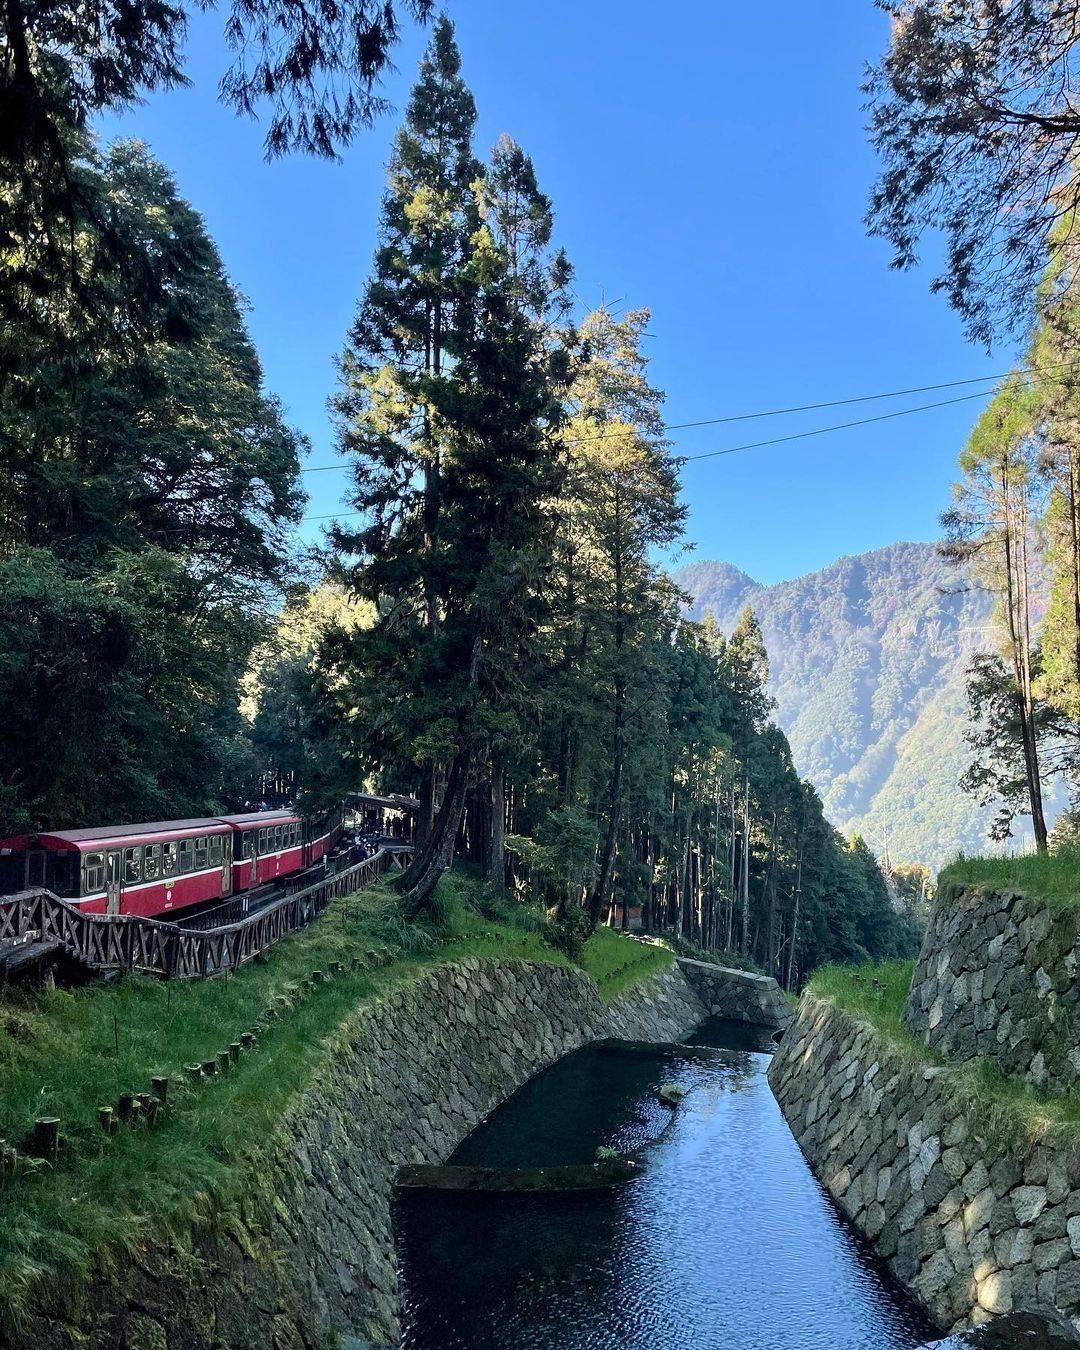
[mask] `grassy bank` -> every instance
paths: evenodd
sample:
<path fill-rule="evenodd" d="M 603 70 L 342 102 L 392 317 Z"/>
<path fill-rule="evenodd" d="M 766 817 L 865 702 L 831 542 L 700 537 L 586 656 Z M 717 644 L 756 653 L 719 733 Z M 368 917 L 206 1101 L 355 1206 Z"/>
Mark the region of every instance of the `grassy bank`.
<path fill-rule="evenodd" d="M 938 880 L 938 890 L 953 885 L 977 886 L 990 891 L 1021 891 L 1054 907 L 1069 908 L 1080 906 L 1080 852 L 1072 849 L 1046 855 L 1033 854 L 998 858 L 969 858 L 961 856 L 942 870 Z"/>
<path fill-rule="evenodd" d="M 806 990 L 872 1028 L 891 1049 L 899 1052 L 909 1063 L 947 1067 L 955 1090 L 984 1135 L 1020 1151 L 1051 1132 L 1070 1147 L 1080 1149 L 1080 1091 L 1057 1097 L 1041 1093 L 1021 1078 L 1007 1078 L 991 1063 L 979 1059 L 960 1066 L 950 1066 L 907 1028 L 900 1016 L 913 971 L 913 962 L 888 962 L 859 966 L 826 966 L 818 969 L 809 980 Z"/>
<path fill-rule="evenodd" d="M 453 874 L 442 881 L 435 922 L 410 927 L 399 920 L 393 894 L 385 884 L 333 904 L 311 928 L 275 946 L 266 959 L 221 980 L 179 985 L 137 977 L 77 990 L 11 994 L 0 1002 L 0 1138 L 21 1142 L 37 1116 L 59 1116 L 70 1149 L 55 1168 L 15 1178 L 0 1188 L 0 1324 L 17 1320 L 38 1277 L 55 1275 L 70 1288 L 88 1273 L 97 1253 L 130 1251 L 149 1230 L 182 1232 L 197 1218 L 233 1216 L 283 1111 L 305 1085 L 353 1007 L 433 964 L 471 957 L 527 959 L 567 965 L 569 959 L 548 942 L 543 923 L 532 910 L 517 906 L 481 913 L 472 904 L 470 883 Z M 586 945 L 579 964 L 595 977 L 607 1000 L 672 959 L 669 953 L 601 929 Z M 97 1110 L 125 1092 L 148 1091 L 155 1075 L 169 1078 L 169 1108 L 156 1128 L 126 1127 L 107 1140 L 97 1124 Z M 218 1080 L 196 1087 L 186 1080 L 183 1067 L 217 1056 L 283 997 L 295 1006 L 267 1025 L 257 1048 Z M 313 970 L 328 971 L 334 961 L 344 963 L 345 974 L 298 995 Z M 349 969 L 356 955 L 366 963 L 359 971 Z"/>
<path fill-rule="evenodd" d="M 596 980 L 605 1003 L 609 1003 L 644 978 L 673 964 L 675 956 L 669 947 L 658 942 L 645 943 L 631 939 L 609 928 L 598 928 L 585 946 L 581 962 L 582 968 Z"/>

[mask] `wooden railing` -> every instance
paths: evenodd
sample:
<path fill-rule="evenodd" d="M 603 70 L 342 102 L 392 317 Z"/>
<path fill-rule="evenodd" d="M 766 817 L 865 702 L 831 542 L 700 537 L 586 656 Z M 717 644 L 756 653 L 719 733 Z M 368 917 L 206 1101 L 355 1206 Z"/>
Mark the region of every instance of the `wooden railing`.
<path fill-rule="evenodd" d="M 371 857 L 282 898 L 244 919 L 204 931 L 191 931 L 176 924 L 133 916 L 84 914 L 46 890 L 27 891 L 0 901 L 0 950 L 8 943 L 28 941 L 58 942 L 70 956 L 93 971 L 136 971 L 183 979 L 207 978 L 248 963 L 285 937 L 304 928 L 326 909 L 331 900 L 366 888 L 391 867 L 407 861 L 410 849 L 384 847 Z"/>

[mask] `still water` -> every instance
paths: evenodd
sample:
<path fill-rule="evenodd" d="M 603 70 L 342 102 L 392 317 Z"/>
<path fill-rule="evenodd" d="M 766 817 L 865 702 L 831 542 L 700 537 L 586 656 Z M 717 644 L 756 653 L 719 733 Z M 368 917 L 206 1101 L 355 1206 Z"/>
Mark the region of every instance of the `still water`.
<path fill-rule="evenodd" d="M 691 1044 L 713 1048 L 703 1057 L 588 1048 L 562 1061 L 522 1089 L 461 1145 L 451 1162 L 500 1167 L 533 1167 L 590 1161 L 598 1145 L 642 1153 L 642 1176 L 612 1191 L 560 1196 L 474 1196 L 414 1193 L 399 1200 L 397 1222 L 405 1288 L 405 1346 L 419 1350 L 907 1350 L 933 1339 L 932 1327 L 888 1280 L 865 1246 L 848 1230 L 810 1172 L 773 1098 L 765 1077 L 771 1044 L 767 1033 L 720 1021 L 708 1025 Z M 688 1093 L 674 1116 L 655 1096 L 667 1081 L 681 1084 Z"/>

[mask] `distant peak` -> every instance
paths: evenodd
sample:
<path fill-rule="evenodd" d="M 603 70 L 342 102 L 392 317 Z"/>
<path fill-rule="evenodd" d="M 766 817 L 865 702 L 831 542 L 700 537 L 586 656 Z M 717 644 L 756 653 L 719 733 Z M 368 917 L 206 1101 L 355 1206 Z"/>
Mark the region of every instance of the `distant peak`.
<path fill-rule="evenodd" d="M 708 578 L 731 585 L 738 585 L 744 588 L 760 588 L 761 584 L 733 564 L 723 560 L 697 559 L 678 569 L 675 575 L 681 584 L 688 584 L 694 579 Z"/>

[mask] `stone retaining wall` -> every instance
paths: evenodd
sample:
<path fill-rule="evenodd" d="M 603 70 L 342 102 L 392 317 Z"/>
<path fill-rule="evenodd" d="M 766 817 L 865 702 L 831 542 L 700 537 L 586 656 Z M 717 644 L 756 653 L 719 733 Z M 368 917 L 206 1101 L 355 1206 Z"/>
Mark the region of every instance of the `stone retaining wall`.
<path fill-rule="evenodd" d="M 100 1279 L 81 1296 L 78 1307 L 43 1311 L 21 1328 L 14 1344 L 41 1350 L 257 1350 L 315 1350 L 332 1331 L 379 1343 L 397 1339 L 396 1269 L 391 1214 L 395 1173 L 403 1163 L 441 1163 L 479 1122 L 530 1077 L 587 1042 L 611 1035 L 642 1040 L 680 1039 L 703 1019 L 704 1009 L 675 965 L 647 978 L 605 1009 L 595 983 L 580 970 L 538 963 L 468 961 L 434 969 L 357 1009 L 338 1032 L 336 1048 L 283 1119 L 255 1192 L 240 1222 L 200 1232 L 190 1247 L 150 1242 L 113 1277 Z"/>
<path fill-rule="evenodd" d="M 978 888 L 946 887 L 936 902 L 921 950 L 904 1013 L 905 1021 L 922 1040 L 952 1062 L 961 1063 L 980 1056 L 990 1059 L 1007 1075 L 1020 1075 L 1038 1087 L 1057 1092 L 1068 1091 L 1080 1080 L 1080 987 L 1076 980 L 1080 951 L 1080 910 L 1050 908 L 1021 894 L 988 892 Z"/>
<path fill-rule="evenodd" d="M 879 1033 L 812 995 L 804 994 L 796 1017 L 769 1069 L 770 1084 L 811 1167 L 856 1229 L 871 1241 L 898 1281 L 910 1290 L 943 1330 L 958 1329 L 1013 1310 L 1059 1310 L 1080 1327 L 1080 1158 L 1067 1142 L 1048 1134 L 1035 1145 L 1004 1140 L 988 1129 L 986 1117 L 955 1070 L 925 1065 L 883 1040 Z"/>
<path fill-rule="evenodd" d="M 773 977 L 688 959 L 680 959 L 679 966 L 710 1016 L 785 1029 L 793 1020 L 794 1010 Z"/>
<path fill-rule="evenodd" d="M 607 1010 L 608 1034 L 618 1039 L 656 1042 L 681 1040 L 709 1014 L 678 965 L 674 964 L 634 987 L 612 1001 Z"/>

